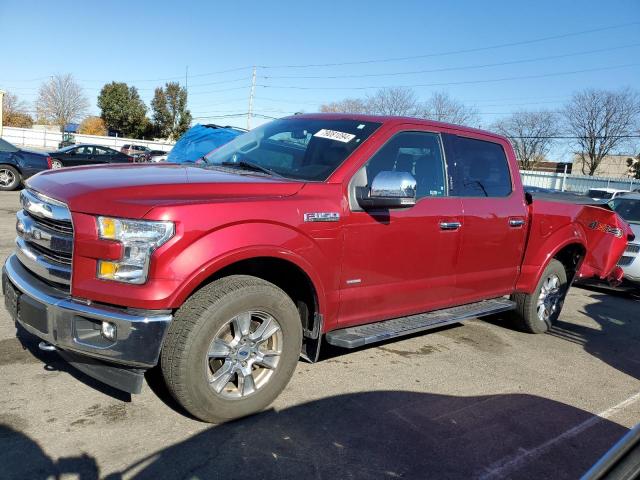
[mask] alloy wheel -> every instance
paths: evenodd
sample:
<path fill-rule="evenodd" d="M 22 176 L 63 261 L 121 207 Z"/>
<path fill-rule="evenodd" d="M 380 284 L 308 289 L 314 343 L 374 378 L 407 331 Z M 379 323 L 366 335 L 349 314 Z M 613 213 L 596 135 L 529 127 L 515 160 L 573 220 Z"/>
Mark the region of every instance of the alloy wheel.
<path fill-rule="evenodd" d="M 555 273 L 546 278 L 541 287 L 537 305 L 537 310 L 538 318 L 543 322 L 548 323 L 551 317 L 559 308 L 562 297 L 561 285 L 560 278 Z"/>
<path fill-rule="evenodd" d="M 281 327 L 275 318 L 267 313 L 259 311 L 250 311 L 239 314 L 227 322 L 215 335 L 208 349 L 206 361 L 206 371 L 210 387 L 215 394 L 228 399 L 240 399 L 252 394 L 266 386 L 277 369 L 282 351 L 283 339 Z"/>
<path fill-rule="evenodd" d="M 11 170 L 5 169 L 0 169 L 0 185 L 5 186 L 3 187 L 8 187 L 14 183 L 15 181 L 15 175 Z"/>

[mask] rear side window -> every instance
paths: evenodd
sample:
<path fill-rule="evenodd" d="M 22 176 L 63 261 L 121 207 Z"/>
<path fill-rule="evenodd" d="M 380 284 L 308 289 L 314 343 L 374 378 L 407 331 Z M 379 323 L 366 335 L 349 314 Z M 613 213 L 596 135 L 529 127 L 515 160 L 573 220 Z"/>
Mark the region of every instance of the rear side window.
<path fill-rule="evenodd" d="M 492 142 L 463 137 L 449 135 L 446 142 L 447 148 L 447 159 L 450 171 L 450 191 L 452 196 L 465 197 L 507 197 L 512 191 L 512 185 L 508 162 L 503 147 L 499 144 Z"/>

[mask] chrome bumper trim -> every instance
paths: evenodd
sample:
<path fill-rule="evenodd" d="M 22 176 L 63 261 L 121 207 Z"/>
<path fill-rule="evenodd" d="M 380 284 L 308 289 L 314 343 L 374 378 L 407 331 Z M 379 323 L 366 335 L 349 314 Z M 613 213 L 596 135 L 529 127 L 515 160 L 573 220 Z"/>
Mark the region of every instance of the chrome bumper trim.
<path fill-rule="evenodd" d="M 130 313 L 125 310 L 106 306 L 87 305 L 71 298 L 68 294 L 41 281 L 33 275 L 21 264 L 16 255 L 12 255 L 7 259 L 2 272 L 16 289 L 46 309 L 47 333 L 43 332 L 30 325 L 23 319 L 16 319 L 27 331 L 56 347 L 96 358 L 129 366 L 148 368 L 155 366 L 169 325 L 173 316 L 165 311 L 158 312 L 148 311 L 146 315 Z M 105 320 L 116 325 L 117 337 L 112 343 L 93 344 L 79 337 L 79 324 L 88 321 L 100 322 Z"/>

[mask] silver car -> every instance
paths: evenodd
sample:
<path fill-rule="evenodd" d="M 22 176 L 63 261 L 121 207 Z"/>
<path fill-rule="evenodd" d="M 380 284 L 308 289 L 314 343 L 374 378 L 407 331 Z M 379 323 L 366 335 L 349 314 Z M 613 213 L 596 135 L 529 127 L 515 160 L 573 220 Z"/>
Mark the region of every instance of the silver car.
<path fill-rule="evenodd" d="M 636 237 L 634 241 L 629 242 L 625 251 L 618 264 L 624 270 L 624 279 L 640 287 L 640 193 L 631 193 L 619 196 L 609 202 L 611 208 L 629 223 Z"/>

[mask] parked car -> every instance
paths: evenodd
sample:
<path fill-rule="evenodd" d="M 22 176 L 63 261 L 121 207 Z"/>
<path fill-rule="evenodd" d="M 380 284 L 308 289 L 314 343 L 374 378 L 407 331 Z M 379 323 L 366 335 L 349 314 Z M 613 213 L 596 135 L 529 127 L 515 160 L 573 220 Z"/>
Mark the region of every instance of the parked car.
<path fill-rule="evenodd" d="M 172 163 L 194 163 L 200 160 L 203 156 L 212 151 L 229 142 L 238 136 L 245 132 L 245 130 L 228 126 L 224 127 L 218 125 L 210 124 L 203 125 L 197 124 L 188 130 L 176 143 L 167 156 L 166 161 Z"/>
<path fill-rule="evenodd" d="M 617 189 L 611 188 L 595 188 L 593 189 L 589 189 L 586 196 L 594 200 L 604 200 L 616 198 L 617 196 L 631 192 L 628 190 Z"/>
<path fill-rule="evenodd" d="M 619 196 L 609 202 L 610 207 L 627 222 L 629 223 L 637 239 L 629 243 L 618 264 L 624 270 L 624 280 L 637 288 L 640 288 L 640 193 L 630 193 L 625 195 Z"/>
<path fill-rule="evenodd" d="M 479 130 L 419 119 L 341 114 L 319 114 L 288 117 L 259 126 L 206 155 L 200 165 L 159 164 L 104 166 L 44 173 L 32 179 L 22 194 L 23 211 L 18 212 L 16 252 L 5 263 L 3 277 L 5 304 L 12 319 L 87 374 L 114 387 L 134 393 L 141 390 L 145 370 L 158 365 L 172 395 L 192 416 L 216 423 L 258 412 L 271 403 L 291 379 L 299 357 L 315 363 L 323 343 L 350 349 L 485 315 L 508 311 L 520 329 L 533 333 L 547 332 L 558 318 L 573 278 L 578 274 L 616 280 L 623 271 L 616 265 L 633 234 L 627 223 L 607 208 L 526 198 L 514 151 L 507 138 Z M 31 234 L 46 230 L 50 238 Z"/>
<path fill-rule="evenodd" d="M 52 168 L 56 169 L 64 167 L 111 163 L 129 163 L 134 161 L 133 157 L 126 155 L 108 147 L 98 145 L 83 144 L 66 147 L 50 153 L 52 160 Z"/>
<path fill-rule="evenodd" d="M 26 179 L 37 173 L 51 168 L 51 158 L 46 154 L 23 150 L 0 138 L 0 191 L 14 190 L 20 187 Z"/>
<path fill-rule="evenodd" d="M 146 159 L 146 155 L 151 151 L 148 147 L 141 145 L 127 144 L 120 148 L 120 152 L 124 154 L 135 158 L 137 157 L 141 157 Z"/>
<path fill-rule="evenodd" d="M 168 152 L 160 150 L 150 150 L 147 155 L 147 161 L 156 163 L 166 161 L 168 153 Z"/>

